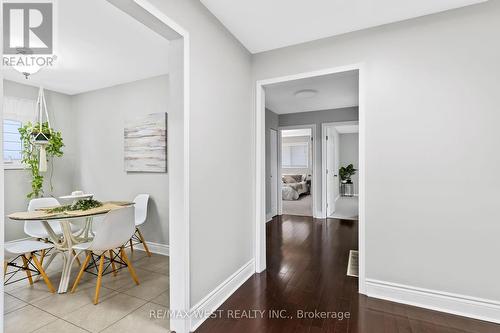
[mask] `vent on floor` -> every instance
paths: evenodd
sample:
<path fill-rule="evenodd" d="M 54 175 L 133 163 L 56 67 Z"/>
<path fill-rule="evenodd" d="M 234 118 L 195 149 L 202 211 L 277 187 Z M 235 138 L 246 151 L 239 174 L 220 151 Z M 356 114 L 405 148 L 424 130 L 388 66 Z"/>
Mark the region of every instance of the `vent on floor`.
<path fill-rule="evenodd" d="M 348 265 L 347 270 L 347 275 L 349 276 L 358 277 L 358 251 L 354 250 L 350 250 L 349 255 Z"/>

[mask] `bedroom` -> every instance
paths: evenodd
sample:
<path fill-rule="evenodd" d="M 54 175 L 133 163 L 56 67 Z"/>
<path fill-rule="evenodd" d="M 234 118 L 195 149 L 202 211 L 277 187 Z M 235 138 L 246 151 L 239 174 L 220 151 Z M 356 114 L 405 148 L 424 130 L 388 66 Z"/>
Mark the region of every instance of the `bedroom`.
<path fill-rule="evenodd" d="M 281 170 L 280 177 L 282 186 L 281 187 L 282 209 L 283 214 L 291 215 L 312 216 L 312 206 L 311 185 L 313 169 L 312 138 L 312 128 L 298 128 L 296 129 L 283 129 L 280 131 L 281 135 Z"/>

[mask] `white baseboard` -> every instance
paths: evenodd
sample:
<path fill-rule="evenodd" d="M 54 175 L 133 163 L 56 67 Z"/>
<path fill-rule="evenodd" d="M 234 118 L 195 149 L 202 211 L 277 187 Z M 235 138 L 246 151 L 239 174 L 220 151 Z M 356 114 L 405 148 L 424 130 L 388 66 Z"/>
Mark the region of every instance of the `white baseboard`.
<path fill-rule="evenodd" d="M 456 294 L 439 291 L 420 288 L 404 285 L 371 279 L 366 279 L 366 291 L 367 296 L 410 305 L 472 318 L 496 323 L 500 323 L 500 302 Z"/>
<path fill-rule="evenodd" d="M 166 256 L 169 256 L 169 245 L 162 244 L 151 242 L 146 242 L 147 245 L 150 252 L 153 253 Z M 138 245 L 134 245 L 134 250 L 136 249 L 141 251 L 145 251 L 145 250 L 142 244 L 136 244 Z"/>
<path fill-rule="evenodd" d="M 255 267 L 254 258 L 240 268 L 199 302 L 191 308 L 190 312 L 191 318 L 191 331 L 194 331 L 218 308 L 247 280 L 255 273 Z"/>

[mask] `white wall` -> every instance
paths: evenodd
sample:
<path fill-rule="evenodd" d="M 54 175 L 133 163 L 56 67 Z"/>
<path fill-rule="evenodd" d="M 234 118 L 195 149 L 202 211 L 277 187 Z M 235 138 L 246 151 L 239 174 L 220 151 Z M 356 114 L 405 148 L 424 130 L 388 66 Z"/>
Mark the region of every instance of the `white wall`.
<path fill-rule="evenodd" d="M 71 107 L 71 97 L 67 95 L 46 90 L 45 95 L 52 127 L 62 133 L 63 141 L 65 145 L 63 149 L 64 154 L 63 157 L 54 159 L 54 171 L 52 179 L 53 191 L 50 190 L 49 181 L 53 164 L 49 163 L 49 170 L 44 176 L 44 196 L 54 196 L 56 197 L 70 193 L 74 189 L 75 173 L 75 135 L 73 129 L 75 117 Z M 5 170 L 4 176 L 5 192 L 4 203 L 6 216 L 17 211 L 26 211 L 29 200 L 26 195 L 31 192 L 31 174 L 29 170 L 25 169 Z M 38 88 L 21 84 L 6 80 L 3 80 L 3 92 L 5 96 L 10 96 L 29 99 L 36 100 L 38 96 Z M 29 237 L 23 231 L 24 222 L 13 221 L 5 217 L 5 240 L 8 241 Z"/>
<path fill-rule="evenodd" d="M 151 3 L 190 33 L 190 67 L 191 75 L 190 98 L 190 275 L 191 306 L 193 306 L 236 271 L 253 258 L 253 185 L 254 173 L 252 161 L 253 155 L 253 122 L 251 75 L 251 58 L 248 52 L 198 0 L 152 0 Z"/>
<path fill-rule="evenodd" d="M 500 266 L 495 264 L 500 248 L 500 213 L 498 209 L 500 184 L 499 130 L 500 80 L 500 1 L 490 1 L 482 4 L 372 29 L 258 54 L 254 58 L 254 79 L 262 79 L 363 62 L 366 70 L 362 78 L 366 95 L 366 273 L 368 278 L 500 301 L 498 282 Z M 487 177 L 482 177 L 483 170 L 492 170 Z"/>
<path fill-rule="evenodd" d="M 141 228 L 147 241 L 163 244 L 168 244 L 168 200 L 169 196 L 168 189 L 169 178 L 167 173 L 127 173 L 124 168 L 124 128 L 126 119 L 153 113 L 168 112 L 169 94 L 169 79 L 166 75 L 115 86 L 72 96 L 73 113 L 77 114 L 73 129 L 77 133 L 78 161 L 76 165 L 76 187 L 86 192 L 94 193 L 97 200 L 133 200 L 138 193 L 150 193 L 150 198 L 147 221 Z"/>
<path fill-rule="evenodd" d="M 353 163 L 354 168 L 358 170 L 355 175 L 351 177 L 354 187 L 354 193 L 359 194 L 359 178 L 358 180 L 359 172 L 359 133 L 346 133 L 344 134 L 339 134 L 339 146 L 339 168 Z"/>

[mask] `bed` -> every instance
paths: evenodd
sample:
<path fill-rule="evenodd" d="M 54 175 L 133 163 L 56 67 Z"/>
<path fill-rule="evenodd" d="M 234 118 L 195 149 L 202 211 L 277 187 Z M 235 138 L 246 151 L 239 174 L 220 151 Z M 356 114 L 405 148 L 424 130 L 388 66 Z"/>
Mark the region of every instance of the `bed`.
<path fill-rule="evenodd" d="M 301 194 L 308 193 L 310 189 L 307 181 L 307 175 L 282 175 L 282 200 L 298 200 Z"/>

